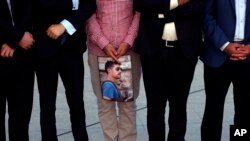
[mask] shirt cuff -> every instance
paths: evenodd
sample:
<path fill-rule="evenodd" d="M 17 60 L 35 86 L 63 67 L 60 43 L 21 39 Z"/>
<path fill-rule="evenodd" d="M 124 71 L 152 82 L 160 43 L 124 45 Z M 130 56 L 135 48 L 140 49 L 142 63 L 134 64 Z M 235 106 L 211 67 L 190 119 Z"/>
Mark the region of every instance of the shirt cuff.
<path fill-rule="evenodd" d="M 174 9 L 174 8 L 178 7 L 178 0 L 170 0 L 170 10 Z"/>
<path fill-rule="evenodd" d="M 73 35 L 76 31 L 75 27 L 67 20 L 65 18 L 62 22 L 61 20 L 61 24 L 65 27 L 66 31 L 69 35 Z"/>
<path fill-rule="evenodd" d="M 226 42 L 220 49 L 221 51 L 225 51 L 224 50 L 227 46 L 229 43 L 230 42 Z"/>

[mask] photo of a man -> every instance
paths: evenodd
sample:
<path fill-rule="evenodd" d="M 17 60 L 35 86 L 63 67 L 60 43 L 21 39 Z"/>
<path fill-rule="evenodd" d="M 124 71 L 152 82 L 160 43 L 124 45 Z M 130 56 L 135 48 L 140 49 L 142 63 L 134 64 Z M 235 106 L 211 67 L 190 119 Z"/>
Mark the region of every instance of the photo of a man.
<path fill-rule="evenodd" d="M 105 71 L 107 74 L 107 80 L 105 80 L 102 84 L 103 98 L 109 100 L 119 100 L 121 98 L 118 90 L 117 85 L 119 82 L 121 78 L 121 72 L 120 63 L 115 61 L 107 61 L 105 65 Z"/>
<path fill-rule="evenodd" d="M 100 57 L 98 58 L 99 66 L 100 79 L 102 90 L 102 95 L 103 99 L 107 100 L 123 102 L 129 101 L 133 101 L 134 97 L 133 92 L 132 78 L 131 63 L 131 59 L 129 55 L 126 55 L 119 58 L 119 61 L 115 61 L 110 57 Z"/>

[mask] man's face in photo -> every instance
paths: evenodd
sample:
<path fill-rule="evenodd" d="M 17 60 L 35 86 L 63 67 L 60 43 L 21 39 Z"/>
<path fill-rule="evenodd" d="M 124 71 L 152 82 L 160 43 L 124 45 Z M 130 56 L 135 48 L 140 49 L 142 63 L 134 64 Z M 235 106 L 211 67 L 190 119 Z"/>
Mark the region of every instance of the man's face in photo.
<path fill-rule="evenodd" d="M 121 77 L 121 69 L 120 65 L 116 64 L 114 64 L 113 67 L 112 66 L 109 70 L 108 68 L 108 75 L 116 79 L 120 79 Z"/>

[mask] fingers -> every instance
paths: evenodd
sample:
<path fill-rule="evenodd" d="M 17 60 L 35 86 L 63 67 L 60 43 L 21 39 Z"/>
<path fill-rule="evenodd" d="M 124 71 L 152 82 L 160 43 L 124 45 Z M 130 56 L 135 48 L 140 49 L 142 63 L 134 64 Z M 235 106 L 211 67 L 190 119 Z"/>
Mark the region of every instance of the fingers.
<path fill-rule="evenodd" d="M 54 29 L 48 29 L 47 32 L 47 34 L 50 38 L 55 40 L 59 38 L 59 36 L 52 30 Z"/>
<path fill-rule="evenodd" d="M 118 50 L 117 53 L 117 55 L 118 53 L 117 58 L 119 58 L 126 53 L 124 50 Z"/>
<path fill-rule="evenodd" d="M 119 62 L 118 58 L 116 56 L 112 55 L 111 54 L 112 59 L 117 62 Z"/>
<path fill-rule="evenodd" d="M 9 46 L 6 44 L 5 43 L 2 47 L 0 54 L 2 56 L 0 57 L 9 58 L 13 57 L 14 53 L 14 49 L 13 49 Z"/>
<path fill-rule="evenodd" d="M 243 54 L 248 55 L 249 53 L 249 48 L 245 46 L 243 47 L 238 47 L 237 50 L 240 54 Z"/>
<path fill-rule="evenodd" d="M 113 59 L 114 61 L 119 62 L 118 60 L 117 53 L 114 49 L 112 49 L 110 55 Z"/>
<path fill-rule="evenodd" d="M 230 60 L 234 61 L 238 61 L 239 59 L 238 58 L 230 57 Z"/>
<path fill-rule="evenodd" d="M 232 53 L 233 54 L 235 54 L 239 51 L 236 50 L 240 47 L 237 43 L 229 43 L 224 50 L 230 57 Z"/>
<path fill-rule="evenodd" d="M 119 48 L 117 52 L 117 58 L 119 58 L 124 55 L 127 51 L 126 49 L 122 48 L 121 49 Z"/>
<path fill-rule="evenodd" d="M 248 50 L 247 50 L 243 48 L 238 48 L 237 51 L 239 52 L 231 54 L 230 56 L 230 60 L 238 61 L 239 60 L 243 60 L 247 59 L 249 53 Z"/>
<path fill-rule="evenodd" d="M 31 44 L 25 44 L 27 45 L 22 45 L 21 47 L 26 50 L 30 49 L 32 46 Z"/>
<path fill-rule="evenodd" d="M 129 50 L 130 46 L 129 44 L 124 42 L 125 43 L 121 43 L 117 51 L 117 58 L 121 57 L 122 56 Z"/>
<path fill-rule="evenodd" d="M 230 60 L 238 61 L 247 59 L 248 56 L 250 52 L 249 48 L 247 47 L 243 44 L 234 43 L 230 43 L 224 50 L 230 57 Z"/>
<path fill-rule="evenodd" d="M 236 53 L 238 54 L 233 54 L 229 57 L 237 57 L 235 58 L 240 57 L 247 57 L 247 54 L 243 53 Z"/>
<path fill-rule="evenodd" d="M 230 57 L 230 60 L 237 61 L 239 61 L 247 59 L 247 57 Z"/>
<path fill-rule="evenodd" d="M 65 29 L 63 25 L 61 24 L 54 24 L 50 26 L 47 31 L 47 35 L 51 38 L 55 40 L 57 39 L 64 33 Z"/>
<path fill-rule="evenodd" d="M 238 61 L 239 60 L 243 60 L 247 59 L 247 55 L 246 54 L 242 54 L 238 53 L 240 54 L 233 54 L 230 56 L 230 60 Z"/>
<path fill-rule="evenodd" d="M 118 59 L 125 54 L 127 54 L 125 53 L 129 50 L 130 46 L 128 43 L 121 43 L 118 49 L 117 48 L 117 52 L 111 44 L 108 44 L 108 45 L 104 47 L 104 52 L 109 56 L 113 58 L 113 60 L 119 62 L 119 61 Z"/>
<path fill-rule="evenodd" d="M 19 46 L 26 50 L 30 49 L 34 43 L 36 41 L 33 39 L 33 35 L 28 32 L 25 32 L 22 38 L 19 43 Z"/>
<path fill-rule="evenodd" d="M 113 60 L 118 62 L 117 53 L 117 52 L 110 43 L 109 45 L 108 43 L 108 45 L 103 48 L 105 49 L 103 49 L 106 55 L 110 56 Z"/>

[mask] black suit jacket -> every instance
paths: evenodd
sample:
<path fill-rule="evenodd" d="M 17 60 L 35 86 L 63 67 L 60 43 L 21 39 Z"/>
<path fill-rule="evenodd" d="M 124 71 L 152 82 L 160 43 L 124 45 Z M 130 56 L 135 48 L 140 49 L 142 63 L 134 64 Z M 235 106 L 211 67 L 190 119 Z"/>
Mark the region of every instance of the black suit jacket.
<path fill-rule="evenodd" d="M 54 56 L 58 51 L 59 48 L 64 48 L 67 52 L 81 55 L 86 49 L 86 38 L 84 26 L 85 21 L 95 12 L 96 7 L 95 0 L 79 0 L 79 6 L 78 10 L 72 10 L 72 0 L 34 0 L 34 16 L 33 14 L 34 20 L 34 32 L 36 43 L 35 45 L 37 49 L 37 53 L 39 56 L 46 57 Z M 50 25 L 59 23 L 64 19 L 68 20 L 77 30 L 74 34 L 70 36 L 65 31 L 64 35 L 60 37 L 59 39 L 55 40 L 49 38 L 46 33 L 47 30 Z M 66 37 L 65 43 L 62 43 L 62 37 Z"/>
<path fill-rule="evenodd" d="M 14 24 L 13 26 L 12 21 L 11 15 L 9 10 L 8 5 L 6 0 L 1 0 L 0 3 L 0 40 L 1 45 L 4 43 L 5 43 L 9 44 L 12 48 L 16 48 L 19 47 L 19 42 L 23 36 L 24 32 L 27 31 L 31 32 L 32 26 L 32 14 L 31 9 L 32 11 L 31 5 L 32 7 L 32 1 L 30 0 L 10 0 L 11 2 L 11 7 Z"/>
<path fill-rule="evenodd" d="M 163 46 L 165 46 L 165 42 L 162 38 L 163 31 L 165 23 L 174 22 L 176 27 L 177 37 L 180 44 L 181 49 L 184 55 L 189 58 L 193 58 L 198 56 L 200 52 L 201 47 L 203 46 L 202 35 L 202 22 L 203 0 L 190 0 L 190 2 L 182 6 L 179 6 L 173 10 L 169 10 L 170 4 L 170 0 L 134 0 L 134 5 L 135 9 L 141 13 L 141 17 L 138 34 L 135 45 L 135 51 L 142 55 L 149 56 L 154 56 L 158 54 Z M 158 14 L 164 14 L 164 18 L 158 18 Z"/>

